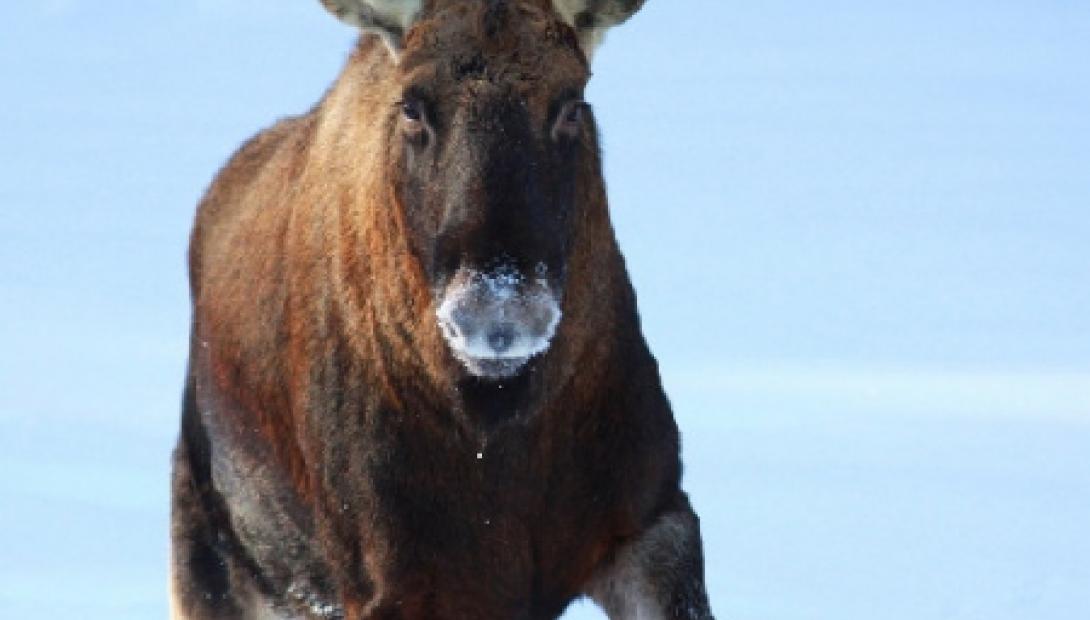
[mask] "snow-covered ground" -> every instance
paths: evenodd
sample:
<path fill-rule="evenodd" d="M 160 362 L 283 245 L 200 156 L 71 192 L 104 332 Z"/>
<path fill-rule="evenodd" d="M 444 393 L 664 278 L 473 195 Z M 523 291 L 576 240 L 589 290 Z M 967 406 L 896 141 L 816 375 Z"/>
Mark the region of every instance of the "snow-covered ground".
<path fill-rule="evenodd" d="M 782 0 L 744 3 L 650 0 L 642 14 L 613 34 L 598 55 L 590 93 L 602 129 L 614 219 L 640 296 L 646 332 L 658 357 L 685 438 L 686 485 L 703 520 L 710 592 L 719 617 L 746 620 L 860 619 L 1077 620 L 1090 617 L 1090 142 L 1090 9 L 1080 3 L 925 0 L 898 7 L 853 0 L 808 5 Z M 332 79 L 352 37 L 309 0 L 204 0 L 143 4 L 53 0 L 0 6 L 1 151 L 0 188 L 0 618 L 70 617 L 94 620 L 165 617 L 169 453 L 175 436 L 187 329 L 184 248 L 193 206 L 214 171 L 241 140 L 278 116 L 307 109 Z M 577 605 L 566 619 L 601 618 L 591 606 Z"/>

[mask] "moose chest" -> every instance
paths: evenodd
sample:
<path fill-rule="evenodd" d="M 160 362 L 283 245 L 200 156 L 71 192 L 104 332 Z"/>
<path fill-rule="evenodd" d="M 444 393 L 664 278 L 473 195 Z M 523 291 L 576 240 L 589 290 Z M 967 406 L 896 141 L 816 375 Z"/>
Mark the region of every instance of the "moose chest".
<path fill-rule="evenodd" d="M 369 573 L 357 577 L 361 584 L 378 590 L 367 594 L 372 602 L 384 599 L 383 591 L 396 594 L 390 605 L 419 606 L 419 617 L 554 617 L 574 595 L 602 556 L 618 521 L 618 507 L 609 494 L 613 486 L 591 462 L 598 457 L 590 447 L 581 451 L 568 435 L 537 418 L 509 420 L 485 432 L 471 432 L 453 425 L 427 424 L 414 415 L 377 408 L 360 417 L 359 428 L 342 430 L 343 444 L 329 446 L 325 485 L 341 503 L 322 516 L 318 527 L 334 534 L 333 549 L 359 549 Z M 329 558 L 336 571 L 350 576 L 358 563 L 350 553 Z"/>

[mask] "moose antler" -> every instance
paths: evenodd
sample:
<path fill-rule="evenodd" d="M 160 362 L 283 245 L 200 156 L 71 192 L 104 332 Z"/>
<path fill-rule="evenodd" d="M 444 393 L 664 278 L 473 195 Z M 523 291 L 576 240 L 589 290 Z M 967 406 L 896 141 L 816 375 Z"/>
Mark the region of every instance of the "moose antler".
<path fill-rule="evenodd" d="M 320 0 L 324 7 L 344 22 L 381 36 L 395 57 L 401 48 L 404 35 L 422 8 L 423 0 Z"/>
<path fill-rule="evenodd" d="M 581 44 L 588 58 L 592 55 L 595 49 L 602 41 L 607 30 L 612 27 L 625 21 L 642 7 L 646 0 L 553 0 L 553 5 L 562 18 L 576 30 Z"/>

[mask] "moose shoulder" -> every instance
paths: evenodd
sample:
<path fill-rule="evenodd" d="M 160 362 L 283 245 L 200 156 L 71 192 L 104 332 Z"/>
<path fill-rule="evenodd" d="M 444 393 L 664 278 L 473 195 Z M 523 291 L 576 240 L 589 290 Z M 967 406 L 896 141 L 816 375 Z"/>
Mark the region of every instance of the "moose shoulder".
<path fill-rule="evenodd" d="M 630 17 L 641 0 L 321 0 L 328 10 L 366 31 L 337 81 L 311 113 L 279 123 L 245 144 L 216 178 L 199 208 L 189 250 L 193 323 L 180 438 L 174 457 L 172 500 L 172 613 L 175 618 L 308 618 L 539 619 L 558 617 L 574 598 L 588 594 L 613 618 L 709 620 L 698 522 L 681 488 L 678 433 L 652 357 L 640 332 L 635 299 L 609 220 L 593 115 L 581 96 L 589 75 L 588 57 L 606 29 Z"/>

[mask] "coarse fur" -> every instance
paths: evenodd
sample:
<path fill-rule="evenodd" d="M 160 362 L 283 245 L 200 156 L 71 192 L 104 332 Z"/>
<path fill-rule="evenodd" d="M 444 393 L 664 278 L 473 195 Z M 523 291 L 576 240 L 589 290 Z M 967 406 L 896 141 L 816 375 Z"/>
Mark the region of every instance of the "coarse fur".
<path fill-rule="evenodd" d="M 640 331 L 635 296 L 610 224 L 593 117 L 580 100 L 590 70 L 575 26 L 547 0 L 429 0 L 403 31 L 385 30 L 394 46 L 363 36 L 335 84 L 310 113 L 279 122 L 245 144 L 218 175 L 198 208 L 189 255 L 193 312 L 190 355 L 172 481 L 172 617 L 188 619 L 318 618 L 555 619 L 575 597 L 590 595 L 614 618 L 709 619 L 698 522 L 680 485 L 679 436 L 653 360 Z M 495 376 L 458 358 L 436 315 L 445 300 L 465 289 L 466 273 L 515 273 L 534 287 L 525 300 L 556 299 L 560 317 L 544 351 Z M 503 294 L 521 295 L 513 283 Z"/>

